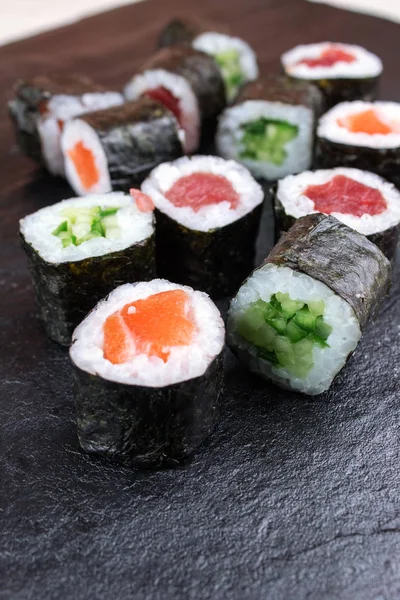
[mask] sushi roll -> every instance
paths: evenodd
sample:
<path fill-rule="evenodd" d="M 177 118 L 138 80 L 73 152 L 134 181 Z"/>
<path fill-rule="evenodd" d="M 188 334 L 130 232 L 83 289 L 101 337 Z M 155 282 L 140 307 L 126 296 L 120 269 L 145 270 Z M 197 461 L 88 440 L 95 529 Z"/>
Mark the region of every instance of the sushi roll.
<path fill-rule="evenodd" d="M 307 171 L 297 175 L 288 176 L 279 181 L 273 192 L 277 235 L 289 229 L 299 217 L 318 212 L 332 215 L 350 227 L 365 235 L 380 248 L 390 261 L 394 258 L 399 237 L 400 223 L 400 192 L 391 184 L 375 174 L 354 169 L 338 167 L 334 169 Z"/>
<path fill-rule="evenodd" d="M 201 137 L 210 137 L 215 131 L 216 119 L 226 104 L 224 85 L 219 69 L 211 57 L 190 47 L 182 46 L 161 49 L 155 54 L 130 81 L 125 88 L 125 95 L 128 100 L 135 100 L 143 96 L 149 97 L 160 102 L 174 114 L 185 134 L 184 148 L 186 153 L 192 153 L 199 148 Z"/>
<path fill-rule="evenodd" d="M 290 230 L 283 236 L 264 262 L 245 282 L 231 303 L 227 324 L 227 341 L 239 358 L 254 372 L 284 388 L 315 396 L 327 390 L 356 347 L 367 324 L 388 291 L 391 279 L 391 264 L 375 244 L 332 216 L 318 213 L 299 218 Z"/>
<path fill-rule="evenodd" d="M 390 181 L 400 188 L 400 103 L 390 102 L 381 102 L 369 103 L 360 101 L 340 103 L 323 115 L 319 122 L 317 133 L 316 164 L 321 168 L 331 168 L 339 166 L 352 167 L 373 172 Z"/>
<path fill-rule="evenodd" d="M 372 101 L 376 99 L 378 92 L 379 79 L 383 69 L 382 63 L 378 56 L 359 46 L 339 43 L 324 42 L 315 44 L 300 45 L 288 51 L 282 55 L 281 60 L 285 74 L 291 78 L 311 82 L 317 85 L 325 96 L 328 109 L 340 102 L 358 100 Z"/>
<path fill-rule="evenodd" d="M 190 45 L 194 48 L 212 56 L 220 69 L 224 82 L 228 102 L 233 101 L 242 85 L 249 81 L 255 80 L 258 76 L 258 67 L 256 54 L 247 42 L 229 33 L 225 28 L 215 27 L 208 23 L 192 19 L 177 18 L 173 20 L 165 27 L 160 36 L 159 41 L 160 47 L 184 44 Z"/>
<path fill-rule="evenodd" d="M 151 281 L 124 285 L 116 289 L 104 300 L 99 303 L 74 332 L 70 354 L 74 368 L 75 394 L 79 443 L 83 450 L 121 462 L 128 466 L 155 468 L 174 464 L 190 455 L 211 432 L 217 413 L 223 382 L 222 357 L 225 333 L 224 325 L 218 310 L 206 294 L 159 279 Z"/>
<path fill-rule="evenodd" d="M 246 169 L 235 162 L 212 156 L 182 157 L 174 162 L 162 164 L 154 170 L 142 186 L 142 191 L 152 198 L 156 209 L 156 253 L 158 274 L 171 280 L 205 291 L 214 299 L 232 294 L 253 268 L 255 247 L 264 195 L 261 187 Z"/>
<path fill-rule="evenodd" d="M 44 165 L 54 175 L 64 176 L 64 164 L 60 144 L 60 138 L 65 122 L 78 115 L 122 104 L 124 100 L 121 93 L 114 91 L 110 91 L 87 78 L 79 75 L 55 74 L 51 76 L 37 76 L 27 80 L 22 80 L 16 85 L 15 98 L 9 104 L 10 113 L 14 124 L 18 142 L 23 153 Z"/>
<path fill-rule="evenodd" d="M 323 110 L 323 97 L 315 86 L 301 82 L 292 82 L 282 77 L 271 77 L 266 79 L 249 83 L 243 87 L 234 105 L 225 109 L 220 118 L 216 139 L 217 151 L 224 158 L 237 160 L 249 169 L 255 178 L 269 180 L 275 180 L 291 173 L 297 173 L 310 168 L 313 158 L 315 132 L 317 120 Z"/>
<path fill-rule="evenodd" d="M 138 190 L 132 190 L 133 197 L 122 193 L 114 193 L 106 195 L 93 195 L 83 198 L 72 198 L 42 209 L 20 220 L 20 229 L 22 244 L 28 258 L 41 318 L 47 334 L 51 339 L 63 345 L 70 345 L 72 331 L 98 301 L 122 283 L 153 279 L 155 272 L 154 227 L 153 205 L 150 199 Z"/>
<path fill-rule="evenodd" d="M 67 179 L 75 192 L 80 195 L 105 193 L 119 190 L 127 192 L 131 186 L 138 187 L 154 167 L 167 160 L 172 160 L 182 155 L 183 151 L 182 146 L 183 133 L 172 113 L 161 104 L 148 98 L 142 98 L 136 102 L 127 103 L 121 106 L 87 114 L 70 121 L 65 125 L 61 141 Z"/>

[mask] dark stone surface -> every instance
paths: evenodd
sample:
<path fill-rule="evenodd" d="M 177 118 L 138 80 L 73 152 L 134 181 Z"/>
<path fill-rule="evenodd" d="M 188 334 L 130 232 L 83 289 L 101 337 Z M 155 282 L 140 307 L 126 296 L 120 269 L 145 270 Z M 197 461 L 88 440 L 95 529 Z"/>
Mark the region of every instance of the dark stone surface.
<path fill-rule="evenodd" d="M 1 371 L 0 440 L 2 460 L 0 470 L 0 599 L 5 600 L 188 600 L 392 600 L 400 597 L 400 503 L 399 382 L 400 328 L 399 272 L 390 298 L 329 393 L 310 400 L 268 386 L 249 374 L 226 352 L 226 386 L 221 417 L 213 436 L 189 463 L 175 470 L 142 473 L 86 456 L 78 448 L 74 418 L 71 371 L 65 350 L 46 340 L 37 318 L 31 282 L 17 235 L 17 219 L 48 203 L 72 195 L 65 182 L 37 172 L 29 161 L 10 152 L 12 138 L 5 105 L 14 79 L 63 66 L 66 71 L 81 71 L 105 84 L 124 83 L 154 45 L 160 25 L 189 5 L 185 0 L 156 0 L 135 5 L 0 49 L 1 73 L 0 164 L 3 178 L 0 193 L 0 362 Z M 387 69 L 381 85 L 386 98 L 400 100 L 400 87 L 397 75 L 399 26 L 295 0 L 230 0 L 229 26 L 251 41 L 260 54 L 262 71 L 277 70 L 279 53 L 293 44 L 330 38 L 360 43 L 381 54 Z M 226 0 L 205 0 L 196 8 L 202 16 L 222 19 L 226 11 Z"/>

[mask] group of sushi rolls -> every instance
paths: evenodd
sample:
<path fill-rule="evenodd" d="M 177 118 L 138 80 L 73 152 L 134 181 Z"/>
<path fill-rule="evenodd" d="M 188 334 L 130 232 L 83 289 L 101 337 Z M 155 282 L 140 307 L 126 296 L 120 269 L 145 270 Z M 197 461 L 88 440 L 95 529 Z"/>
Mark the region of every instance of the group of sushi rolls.
<path fill-rule="evenodd" d="M 175 19 L 162 30 L 156 52 L 126 84 L 122 93 L 106 89 L 81 76 L 38 77 L 19 83 L 10 110 L 22 151 L 46 167 L 52 174 L 66 177 L 78 197 L 46 207 L 21 220 L 20 233 L 31 271 L 41 318 L 49 338 L 69 348 L 73 365 L 79 442 L 84 450 L 120 461 L 128 466 L 157 467 L 174 464 L 190 455 L 213 430 L 223 383 L 222 356 L 226 328 L 213 301 L 233 295 L 227 317 L 227 342 L 236 355 L 252 371 L 282 387 L 313 396 L 326 391 L 357 346 L 366 325 L 389 290 L 400 225 L 400 128 L 400 104 L 375 101 L 382 64 L 379 58 L 356 45 L 325 43 L 299 46 L 281 56 L 283 75 L 260 78 L 256 56 L 249 44 L 225 30 L 191 19 Z M 274 206 L 276 245 L 262 264 L 252 272 L 262 209 L 268 201 Z M 212 146 L 219 156 L 206 151 Z"/>

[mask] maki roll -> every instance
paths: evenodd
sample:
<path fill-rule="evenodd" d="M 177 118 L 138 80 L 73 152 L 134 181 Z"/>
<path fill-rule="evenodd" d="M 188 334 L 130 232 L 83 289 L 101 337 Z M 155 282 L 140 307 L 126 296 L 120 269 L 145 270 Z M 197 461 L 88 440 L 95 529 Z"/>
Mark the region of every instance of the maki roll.
<path fill-rule="evenodd" d="M 323 115 L 319 122 L 317 133 L 316 163 L 319 168 L 330 168 L 338 166 L 353 167 L 374 172 L 391 182 L 400 188 L 400 103 L 388 102 L 381 102 L 369 103 L 360 101 L 340 103 Z"/>
<path fill-rule="evenodd" d="M 216 140 L 218 153 L 225 158 L 237 160 L 247 167 L 257 179 L 275 180 L 288 174 L 303 171 L 312 165 L 316 122 L 323 109 L 323 99 L 317 88 L 306 83 L 290 81 L 282 77 L 270 77 L 270 78 L 249 83 L 243 87 L 234 105 L 225 109 L 220 118 Z"/>
<path fill-rule="evenodd" d="M 327 390 L 356 347 L 367 324 L 388 291 L 391 279 L 391 264 L 375 244 L 331 215 L 313 214 L 298 219 L 291 229 L 281 239 L 261 266 L 245 281 L 230 306 L 227 326 L 228 342 L 240 359 L 254 372 L 286 388 L 312 395 L 317 395 Z"/>
<path fill-rule="evenodd" d="M 65 125 L 61 142 L 65 163 L 66 176 L 72 188 L 79 195 L 104 193 L 114 190 L 128 191 L 131 186 L 139 186 L 153 168 L 164 161 L 173 159 L 182 155 L 182 133 L 173 114 L 161 104 L 148 98 L 142 98 L 136 102 L 127 103 L 121 106 L 87 114 L 70 121 Z"/>
<path fill-rule="evenodd" d="M 174 464 L 190 455 L 193 451 L 211 432 L 216 416 L 223 383 L 222 356 L 225 332 L 223 322 L 218 310 L 206 294 L 159 279 L 126 285 L 117 288 L 90 313 L 74 332 L 70 354 L 74 367 L 75 393 L 79 442 L 83 450 L 137 467 L 160 467 Z"/>
<path fill-rule="evenodd" d="M 324 42 L 315 44 L 301 45 L 290 50 L 282 55 L 281 60 L 285 74 L 291 78 L 308 81 L 317 85 L 323 93 L 328 107 L 344 101 L 360 100 L 371 101 L 377 97 L 379 80 L 383 67 L 381 60 L 374 54 L 359 46 L 339 43 Z"/>
<path fill-rule="evenodd" d="M 96 110 L 104 109 L 124 103 L 123 96 L 118 92 L 110 91 L 87 78 L 79 75 L 55 74 L 51 76 L 38 76 L 18 82 L 15 92 L 15 98 L 9 104 L 10 113 L 14 124 L 19 145 L 24 154 L 43 164 L 53 175 L 64 175 L 64 164 L 60 144 L 60 138 L 65 122 L 75 116 Z"/>
<path fill-rule="evenodd" d="M 277 235 L 289 229 L 297 219 L 308 214 L 317 213 L 331 214 L 350 227 L 365 235 L 380 248 L 390 261 L 394 258 L 399 237 L 400 221 L 400 192 L 391 184 L 375 174 L 354 169 L 338 167 L 334 169 L 309 171 L 282 179 L 273 191 Z"/>
<path fill-rule="evenodd" d="M 37 298 L 41 318 L 47 334 L 52 340 L 64 345 L 70 345 L 72 331 L 98 301 L 122 283 L 151 279 L 155 276 L 154 221 L 151 200 L 138 190 L 132 190 L 133 197 L 118 193 L 88 196 L 84 198 L 73 198 L 42 209 L 20 220 L 20 229 L 23 248 L 27 254 Z"/>
<path fill-rule="evenodd" d="M 184 44 L 190 45 L 194 48 L 212 56 L 216 62 L 221 72 L 224 81 L 227 98 L 230 103 L 235 98 L 241 85 L 258 77 L 258 68 L 256 54 L 246 41 L 231 35 L 227 32 L 206 23 L 191 19 L 181 19 L 177 18 L 170 22 L 161 33 L 159 40 L 160 47 Z"/>
<path fill-rule="evenodd" d="M 233 293 L 253 268 L 254 255 L 263 199 L 263 190 L 246 169 L 234 162 L 211 156 L 182 157 L 175 162 L 159 165 L 142 185 L 142 190 L 151 197 L 156 208 L 156 238 L 157 272 L 162 276 L 207 292 L 214 298 L 220 298 Z"/>
<path fill-rule="evenodd" d="M 214 133 L 217 117 L 226 105 L 224 85 L 219 69 L 211 57 L 190 47 L 181 46 L 162 49 L 156 53 L 131 80 L 125 87 L 125 95 L 128 100 L 135 100 L 143 96 L 149 97 L 160 102 L 174 114 L 185 134 L 184 148 L 186 153 L 192 153 L 198 149 L 202 135 L 209 136 Z"/>

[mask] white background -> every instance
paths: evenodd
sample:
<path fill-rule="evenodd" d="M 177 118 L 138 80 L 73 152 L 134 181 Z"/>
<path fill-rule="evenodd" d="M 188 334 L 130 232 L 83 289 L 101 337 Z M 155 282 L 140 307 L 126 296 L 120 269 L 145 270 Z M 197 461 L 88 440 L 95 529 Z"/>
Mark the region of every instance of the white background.
<path fill-rule="evenodd" d="M 46 30 L 72 22 L 86 16 L 139 1 L 141 0 L 0 0 L 0 45 Z M 316 2 L 323 2 L 330 4 L 383 16 L 400 22 L 400 0 L 309 0 Z"/>

